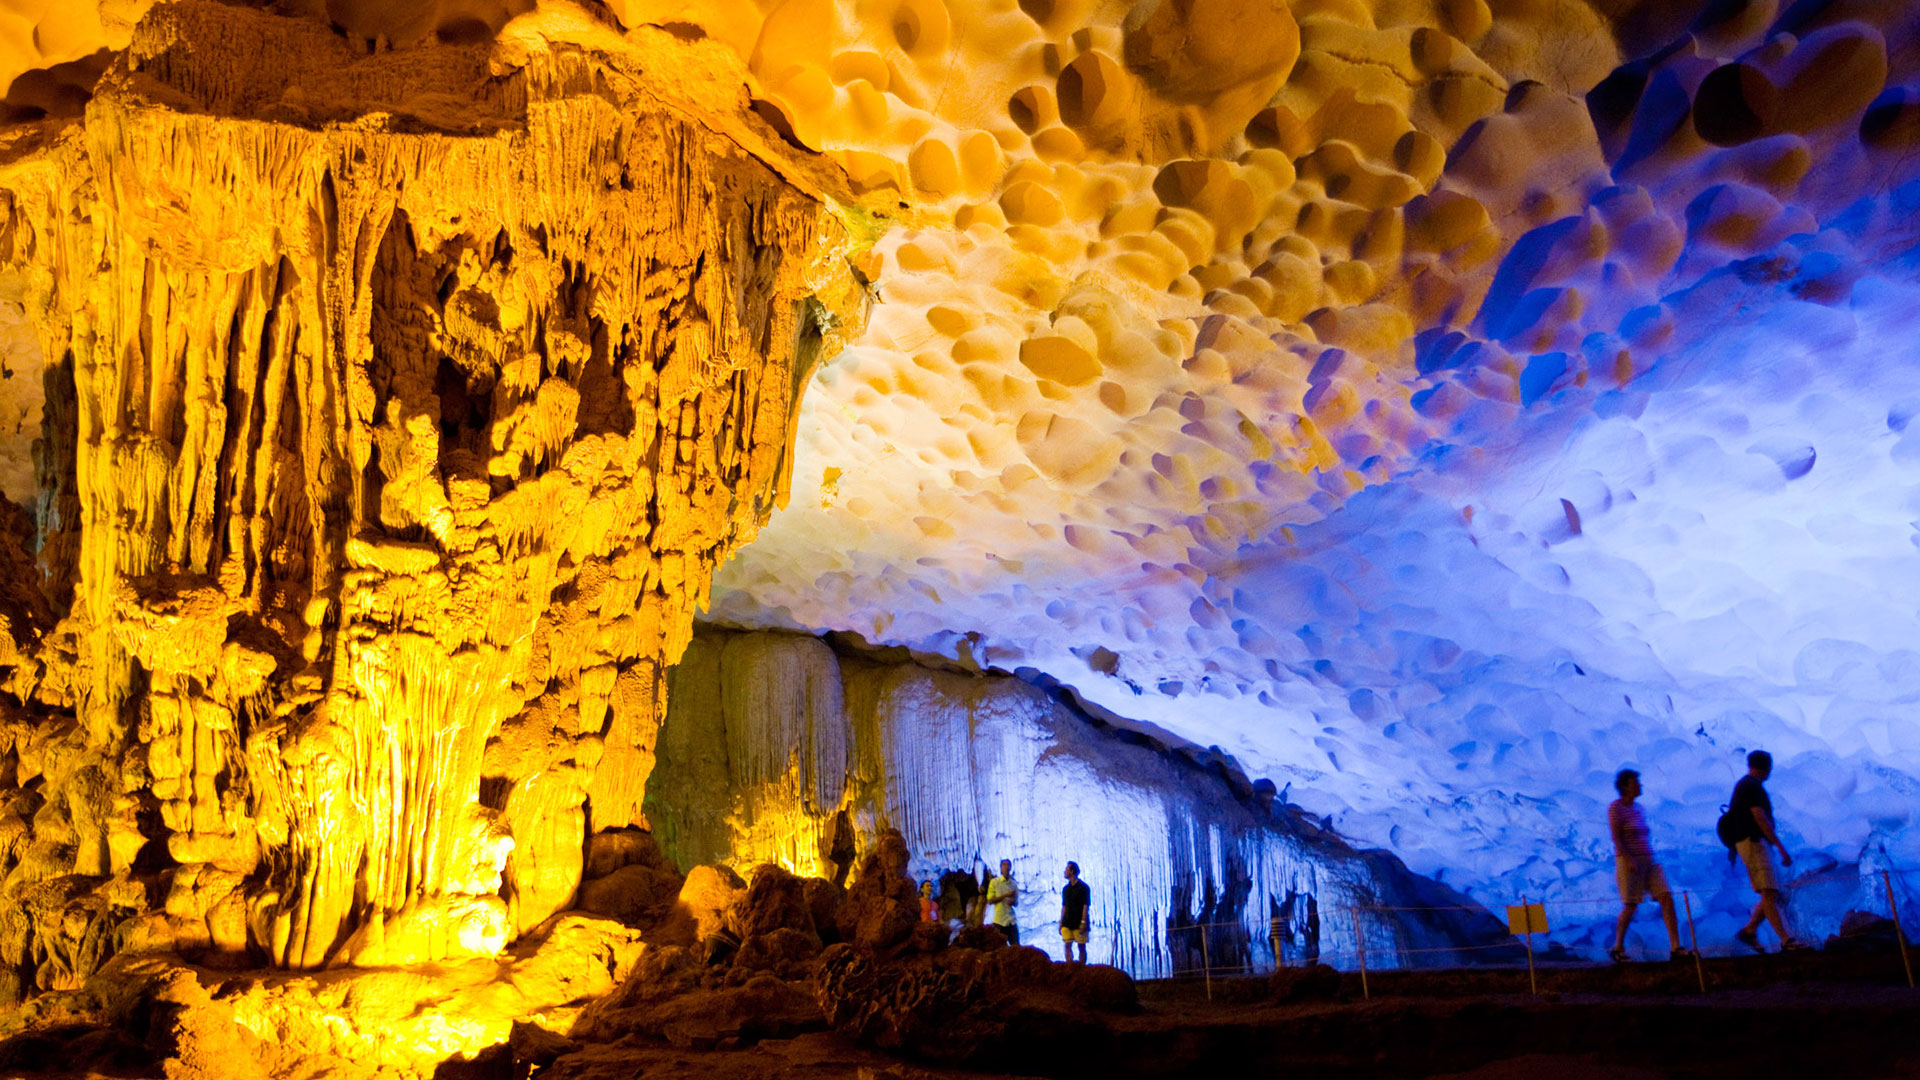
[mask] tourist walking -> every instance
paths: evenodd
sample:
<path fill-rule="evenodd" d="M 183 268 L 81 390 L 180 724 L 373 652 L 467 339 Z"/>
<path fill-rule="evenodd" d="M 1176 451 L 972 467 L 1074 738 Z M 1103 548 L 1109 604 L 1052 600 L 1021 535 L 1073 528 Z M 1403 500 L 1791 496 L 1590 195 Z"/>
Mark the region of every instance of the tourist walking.
<path fill-rule="evenodd" d="M 1615 787 L 1619 797 L 1608 806 L 1608 823 L 1616 858 L 1616 880 L 1622 905 L 1616 924 L 1616 931 L 1609 955 L 1616 962 L 1626 963 L 1625 934 L 1639 902 L 1649 894 L 1658 902 L 1669 941 L 1671 957 L 1676 960 L 1690 958 L 1692 953 L 1681 945 L 1673 900 L 1663 869 L 1654 857 L 1650 842 L 1650 831 L 1637 799 L 1642 790 L 1638 771 L 1623 768 L 1616 776 Z"/>
<path fill-rule="evenodd" d="M 999 928 L 1010 945 L 1019 945 L 1018 927 L 1014 917 L 1014 909 L 1018 902 L 1018 890 L 1011 875 L 1012 863 L 1004 858 L 1000 863 L 1000 874 L 989 882 L 986 893 L 993 925 Z"/>
<path fill-rule="evenodd" d="M 938 903 L 934 896 L 933 886 L 931 880 L 923 880 L 920 885 L 920 903 L 922 920 L 928 922 L 940 922 L 940 911 Z"/>
<path fill-rule="evenodd" d="M 1064 945 L 1066 962 L 1084 964 L 1087 960 L 1087 943 L 1089 939 L 1090 915 L 1090 889 L 1079 877 L 1080 870 L 1076 862 L 1068 861 L 1063 874 L 1068 883 L 1063 887 L 1060 932 Z M 1074 956 L 1076 943 L 1079 951 L 1077 961 Z"/>
<path fill-rule="evenodd" d="M 1735 934 L 1738 941 L 1757 952 L 1765 952 L 1758 939 L 1758 928 L 1763 920 L 1773 928 L 1785 951 L 1799 951 L 1809 947 L 1788 934 L 1780 909 L 1780 889 L 1768 844 L 1779 851 L 1782 866 L 1792 866 L 1792 858 L 1777 835 L 1770 797 L 1764 787 L 1773 767 L 1770 753 L 1757 749 L 1748 755 L 1749 772 L 1736 783 L 1728 811 L 1723 820 L 1722 841 L 1731 840 L 1733 849 L 1745 867 L 1752 887 L 1760 896 L 1746 925 Z"/>

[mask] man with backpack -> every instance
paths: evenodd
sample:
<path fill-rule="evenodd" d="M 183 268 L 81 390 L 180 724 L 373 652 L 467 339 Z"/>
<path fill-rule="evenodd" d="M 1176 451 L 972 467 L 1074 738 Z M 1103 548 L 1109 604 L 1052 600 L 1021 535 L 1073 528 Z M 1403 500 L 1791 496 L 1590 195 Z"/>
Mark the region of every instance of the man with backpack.
<path fill-rule="evenodd" d="M 1778 848 L 1782 865 L 1791 866 L 1792 858 L 1778 838 L 1774 825 L 1770 798 L 1764 787 L 1772 768 L 1771 755 L 1762 749 L 1748 753 L 1749 772 L 1736 783 L 1729 808 L 1719 823 L 1720 838 L 1737 854 L 1747 871 L 1751 885 L 1760 896 L 1747 924 L 1735 935 L 1738 941 L 1757 952 L 1764 952 L 1756 933 L 1763 918 L 1781 939 L 1783 951 L 1801 951 L 1810 947 L 1787 934 L 1779 907 L 1780 891 L 1768 845 Z"/>

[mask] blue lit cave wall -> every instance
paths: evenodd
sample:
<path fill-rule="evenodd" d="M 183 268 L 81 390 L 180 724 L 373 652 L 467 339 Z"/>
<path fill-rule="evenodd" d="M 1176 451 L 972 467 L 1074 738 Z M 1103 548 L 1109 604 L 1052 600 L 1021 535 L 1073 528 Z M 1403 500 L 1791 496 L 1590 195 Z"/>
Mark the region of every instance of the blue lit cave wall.
<path fill-rule="evenodd" d="M 828 879 L 841 876 L 881 828 L 898 828 L 908 843 L 913 877 L 942 883 L 1008 859 L 1023 893 L 1015 912 L 1023 942 L 1059 955 L 1058 913 L 1064 863 L 1078 861 L 1094 902 L 1090 958 L 1148 977 L 1192 973 L 1203 968 L 1266 970 L 1274 961 L 1269 918 L 1283 917 L 1282 959 L 1299 964 L 1311 954 L 1348 968 L 1358 964 L 1356 919 L 1364 925 L 1372 968 L 1517 958 L 1499 923 L 1382 851 L 1358 851 L 1270 787 L 1252 782 L 1218 752 L 1179 748 L 1093 718 L 1063 695 L 1014 677 L 927 666 L 897 650 L 877 651 L 786 632 L 730 632 L 706 627 L 670 674 L 668 715 L 659 732 L 644 808 L 654 835 L 681 868 L 724 863 L 744 873 L 764 861 Z M 1421 906 L 1444 909 L 1413 916 L 1375 908 Z"/>
<path fill-rule="evenodd" d="M 1500 102 L 1451 141 L 1438 177 L 1396 210 L 1405 241 L 1364 304 L 1332 297 L 1295 323 L 1272 318 L 1207 285 L 1207 266 L 1252 264 L 1290 235 L 1335 247 L 1296 201 L 1248 224 L 1239 250 L 1217 255 L 1155 299 L 1067 272 L 1013 334 L 1068 336 L 1105 367 L 1101 382 L 999 399 L 913 350 L 983 347 L 914 300 L 964 287 L 980 305 L 996 286 L 967 270 L 978 250 L 933 229 L 892 232 L 877 249 L 891 258 L 867 336 L 817 373 L 804 405 L 792 503 L 716 582 L 712 619 L 732 627 L 836 631 L 1066 684 L 1087 701 L 1179 743 L 1216 747 L 1357 845 L 1377 845 L 1491 907 L 1528 895 L 1564 906 L 1555 939 L 1590 949 L 1602 940 L 1614 885 L 1604 814 L 1617 768 L 1641 769 L 1655 844 L 1676 887 L 1691 891 L 1703 943 L 1724 943 L 1754 898 L 1711 829 L 1750 748 L 1774 753 L 1773 796 L 1793 866 L 1789 923 L 1813 939 L 1832 933 L 1847 910 L 1887 911 L 1878 872 L 1920 868 L 1920 280 L 1915 217 L 1920 207 L 1920 20 L 1911 4 L 1799 3 L 1616 5 L 1554 77 L 1506 78 Z M 1127 341 L 1175 336 L 1178 364 L 1126 367 Z M 1408 125 L 1431 123 L 1416 91 Z"/>

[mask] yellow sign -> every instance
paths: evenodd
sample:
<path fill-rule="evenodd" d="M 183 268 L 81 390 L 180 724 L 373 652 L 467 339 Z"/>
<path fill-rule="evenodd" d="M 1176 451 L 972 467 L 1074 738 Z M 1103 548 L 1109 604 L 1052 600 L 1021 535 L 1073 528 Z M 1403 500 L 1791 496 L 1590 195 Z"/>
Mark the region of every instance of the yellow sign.
<path fill-rule="evenodd" d="M 1544 905 L 1536 903 L 1521 905 L 1510 905 L 1506 908 L 1510 932 L 1516 936 L 1531 933 L 1547 933 L 1548 926 L 1544 911 Z"/>

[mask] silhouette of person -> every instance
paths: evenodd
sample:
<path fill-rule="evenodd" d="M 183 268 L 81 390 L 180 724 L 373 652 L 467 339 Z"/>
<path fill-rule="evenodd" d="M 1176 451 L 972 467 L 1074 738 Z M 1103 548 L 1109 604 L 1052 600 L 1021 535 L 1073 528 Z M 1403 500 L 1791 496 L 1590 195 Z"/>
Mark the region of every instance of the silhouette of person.
<path fill-rule="evenodd" d="M 1067 882 L 1062 891 L 1062 908 L 1060 922 L 1060 933 L 1064 944 L 1065 960 L 1070 963 L 1086 964 L 1090 922 L 1090 888 L 1079 878 L 1080 870 L 1076 862 L 1068 861 L 1063 873 Z M 1078 960 L 1075 959 L 1075 945 L 1078 945 Z"/>

